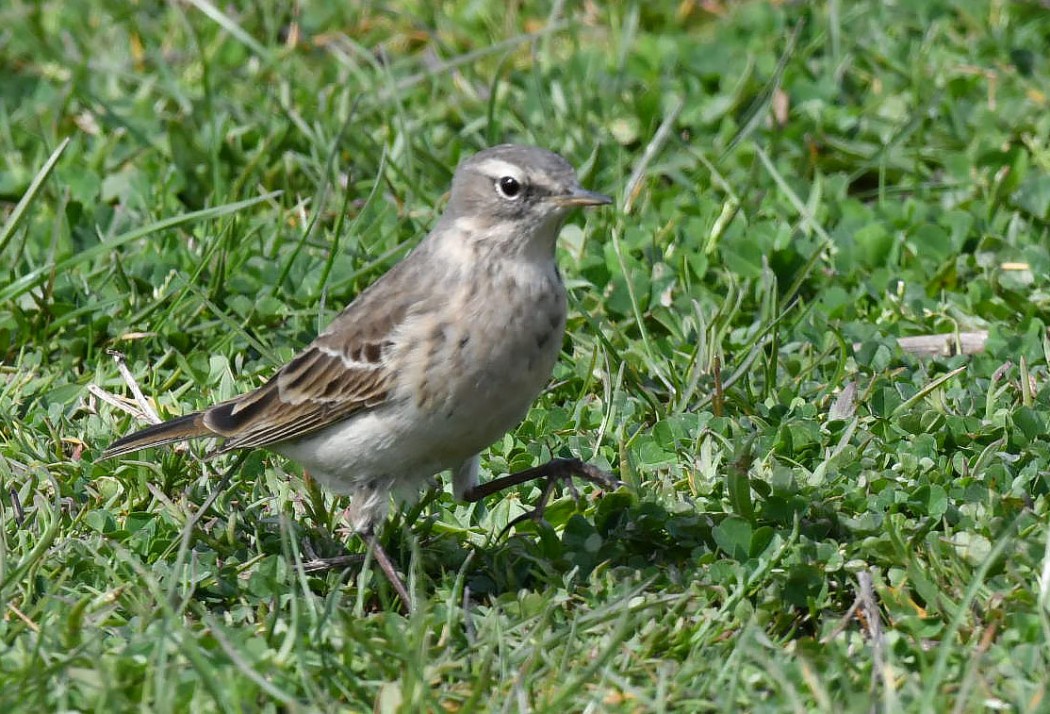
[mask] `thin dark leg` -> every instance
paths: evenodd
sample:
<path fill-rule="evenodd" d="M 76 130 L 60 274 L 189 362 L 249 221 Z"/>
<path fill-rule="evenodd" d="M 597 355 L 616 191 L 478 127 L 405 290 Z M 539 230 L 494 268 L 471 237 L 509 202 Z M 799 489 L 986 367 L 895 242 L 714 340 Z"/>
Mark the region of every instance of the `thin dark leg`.
<path fill-rule="evenodd" d="M 371 550 L 379 566 L 402 600 L 407 610 L 411 611 L 412 605 L 407 589 L 394 567 L 390 559 L 373 532 L 361 534 Z M 308 573 L 320 572 L 350 565 L 361 564 L 367 557 L 363 554 L 350 554 L 326 558 L 316 558 L 303 563 L 303 570 Z"/>
<path fill-rule="evenodd" d="M 364 534 L 364 536 L 372 551 L 376 561 L 402 600 L 406 609 L 411 613 L 412 607 L 412 602 L 407 589 L 397 572 L 374 532 L 370 531 Z"/>
<path fill-rule="evenodd" d="M 511 487 L 542 478 L 567 481 L 574 477 L 578 477 L 607 489 L 613 489 L 622 483 L 611 475 L 592 465 L 575 458 L 556 458 L 542 465 L 504 476 L 478 485 L 463 495 L 466 502 L 475 502 Z"/>
<path fill-rule="evenodd" d="M 575 477 L 583 479 L 606 489 L 612 490 L 619 486 L 621 482 L 602 470 L 579 459 L 557 458 L 539 466 L 495 479 L 477 486 L 463 495 L 466 502 L 475 502 L 511 487 L 538 479 L 548 479 L 538 504 L 534 510 L 513 520 L 504 530 L 508 529 L 526 518 L 538 519 L 542 517 L 546 505 L 558 481 L 565 481 L 572 487 L 571 479 Z"/>

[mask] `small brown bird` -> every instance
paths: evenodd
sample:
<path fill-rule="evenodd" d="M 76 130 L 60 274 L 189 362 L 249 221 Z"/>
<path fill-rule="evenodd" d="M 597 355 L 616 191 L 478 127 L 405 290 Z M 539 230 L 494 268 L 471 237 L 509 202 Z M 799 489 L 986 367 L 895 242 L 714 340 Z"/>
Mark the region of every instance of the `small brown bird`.
<path fill-rule="evenodd" d="M 298 462 L 325 488 L 351 496 L 350 524 L 368 540 L 377 561 L 409 608 L 408 593 L 375 535 L 376 526 L 385 518 L 391 496 L 414 496 L 437 473 L 452 469 L 454 496 L 469 503 L 532 478 L 565 479 L 575 475 L 607 488 L 616 482 L 601 470 L 575 459 L 556 459 L 540 467 L 479 484 L 479 453 L 518 423 L 548 381 L 562 344 L 566 315 L 566 291 L 555 260 L 555 242 L 567 215 L 573 208 L 609 204 L 611 198 L 582 189 L 570 164 L 554 153 L 535 147 L 502 145 L 479 152 L 462 163 L 455 172 L 448 206 L 434 228 L 409 255 L 359 295 L 317 338 L 260 388 L 205 410 L 147 428 L 113 443 L 101 458 L 115 457 L 149 447 L 208 436 L 225 439 L 214 453 L 261 446 Z"/>

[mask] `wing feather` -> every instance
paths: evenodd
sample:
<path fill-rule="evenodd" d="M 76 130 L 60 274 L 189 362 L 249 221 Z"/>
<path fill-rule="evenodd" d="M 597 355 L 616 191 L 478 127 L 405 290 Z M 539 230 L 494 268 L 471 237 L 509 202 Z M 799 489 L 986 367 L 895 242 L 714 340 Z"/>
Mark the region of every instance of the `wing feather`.
<path fill-rule="evenodd" d="M 385 401 L 393 390 L 395 373 L 390 361 L 398 348 L 394 337 L 403 321 L 418 309 L 419 301 L 427 291 L 427 282 L 410 273 L 412 261 L 405 259 L 363 293 L 334 320 L 328 328 L 261 387 L 240 397 L 216 405 L 204 412 L 204 426 L 226 439 L 218 452 L 241 448 L 262 447 L 307 435 L 364 410 L 372 409 Z"/>
<path fill-rule="evenodd" d="M 383 402 L 389 393 L 392 377 L 380 350 L 377 362 L 347 362 L 337 354 L 328 354 L 315 344 L 305 350 L 262 387 L 240 398 L 214 406 L 205 413 L 204 422 L 208 428 L 227 438 L 220 450 L 265 446 L 281 441 L 304 436 L 316 430 Z"/>

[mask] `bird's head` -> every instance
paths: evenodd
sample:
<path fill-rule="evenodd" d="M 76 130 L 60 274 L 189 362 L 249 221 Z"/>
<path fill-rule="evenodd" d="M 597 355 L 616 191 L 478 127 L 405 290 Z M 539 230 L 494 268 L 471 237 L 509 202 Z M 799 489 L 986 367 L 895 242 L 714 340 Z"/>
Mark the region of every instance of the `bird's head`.
<path fill-rule="evenodd" d="M 552 253 L 558 232 L 566 216 L 573 208 L 610 204 L 611 198 L 582 188 L 573 168 L 562 156 L 541 148 L 515 145 L 501 145 L 481 151 L 463 161 L 455 172 L 445 219 L 459 234 L 472 236 L 472 240 L 504 243 L 506 252 L 516 254 Z"/>

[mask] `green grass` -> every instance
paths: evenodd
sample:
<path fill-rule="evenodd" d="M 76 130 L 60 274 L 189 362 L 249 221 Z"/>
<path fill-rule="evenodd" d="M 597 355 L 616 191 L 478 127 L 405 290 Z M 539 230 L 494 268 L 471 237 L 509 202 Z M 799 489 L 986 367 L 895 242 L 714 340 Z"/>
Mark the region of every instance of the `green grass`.
<path fill-rule="evenodd" d="M 250 3 L 7 0 L 0 16 L 0 711 L 23 711 L 1046 711 L 1050 640 L 1050 18 L 1044 3 L 995 1 L 730 3 L 448 2 L 440 15 L 427 3 Z M 264 453 L 206 463 L 197 447 L 94 463 L 104 445 L 140 424 L 88 390 L 131 396 L 109 350 L 118 350 L 161 416 L 178 416 L 261 383 L 341 307 L 403 255 L 439 214 L 452 169 L 461 157 L 496 141 L 536 142 L 570 157 L 590 188 L 616 195 L 617 208 L 577 217 L 564 232 L 560 260 L 573 292 L 568 334 L 552 383 L 521 426 L 487 452 L 484 478 L 571 453 L 615 470 L 629 486 L 605 497 L 561 495 L 542 522 L 499 531 L 539 496 L 531 486 L 467 507 L 442 491 L 390 519 L 383 541 L 411 578 L 420 608 L 407 617 L 374 567 L 305 575 L 304 559 L 363 549 L 340 518 L 347 503 L 307 488 L 295 466 Z M 988 329 L 983 354 L 921 360 L 900 351 L 896 337 Z"/>

